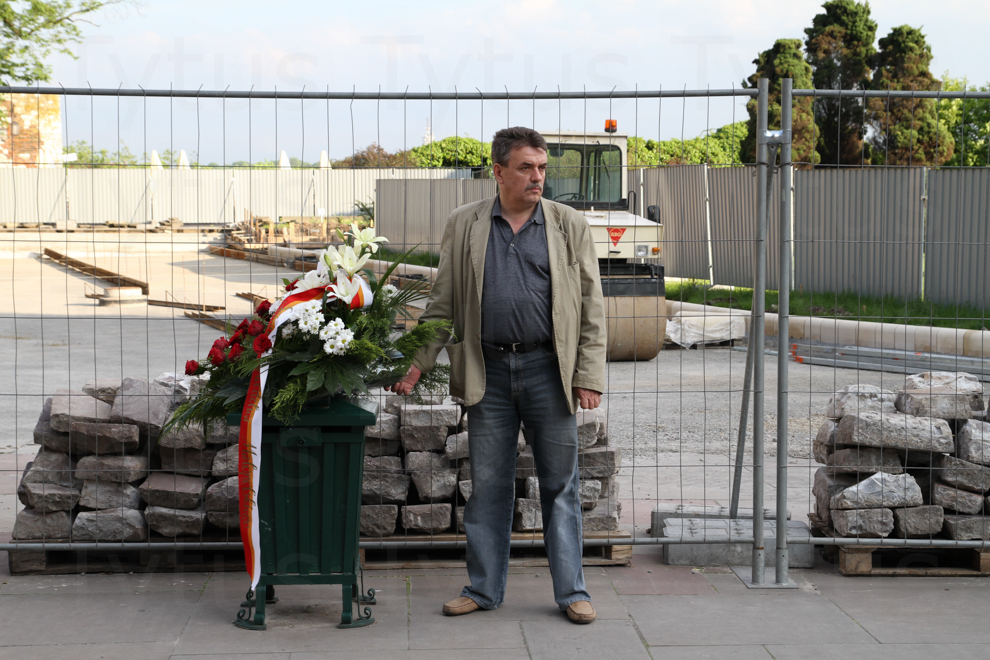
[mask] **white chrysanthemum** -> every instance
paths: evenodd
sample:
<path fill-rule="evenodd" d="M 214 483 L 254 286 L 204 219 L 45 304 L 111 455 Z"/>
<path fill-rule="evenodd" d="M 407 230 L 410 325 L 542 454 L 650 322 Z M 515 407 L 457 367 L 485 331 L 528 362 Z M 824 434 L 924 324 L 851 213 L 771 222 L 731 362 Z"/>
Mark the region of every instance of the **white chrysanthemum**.
<path fill-rule="evenodd" d="M 293 336 L 297 332 L 297 328 L 295 323 L 286 321 L 280 326 L 281 332 L 281 337 L 286 338 Z"/>
<path fill-rule="evenodd" d="M 343 321 L 338 317 L 327 323 L 327 327 L 332 327 L 335 331 L 340 331 L 345 329 L 345 325 Z"/>
<path fill-rule="evenodd" d="M 381 287 L 380 292 L 384 297 L 388 298 L 394 296 L 398 291 L 397 287 L 390 284 L 386 284 Z"/>

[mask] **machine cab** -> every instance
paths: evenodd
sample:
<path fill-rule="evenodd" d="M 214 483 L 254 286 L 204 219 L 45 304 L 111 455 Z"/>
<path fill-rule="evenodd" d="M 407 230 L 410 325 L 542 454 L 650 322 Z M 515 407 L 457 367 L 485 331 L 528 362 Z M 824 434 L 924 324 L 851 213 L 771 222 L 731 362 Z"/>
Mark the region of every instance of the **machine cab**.
<path fill-rule="evenodd" d="M 548 143 L 548 164 L 544 192 L 544 197 L 583 210 L 587 209 L 616 210 L 627 208 L 627 201 L 624 197 L 626 152 L 627 135 L 610 132 L 545 131 L 541 133 Z"/>

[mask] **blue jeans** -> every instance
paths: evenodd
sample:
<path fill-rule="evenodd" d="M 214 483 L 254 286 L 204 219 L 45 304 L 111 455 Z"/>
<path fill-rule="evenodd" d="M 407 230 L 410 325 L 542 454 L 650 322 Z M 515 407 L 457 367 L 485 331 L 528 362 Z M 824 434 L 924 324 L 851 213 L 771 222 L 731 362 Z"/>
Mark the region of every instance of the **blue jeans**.
<path fill-rule="evenodd" d="M 562 610 L 575 601 L 592 599 L 585 588 L 582 564 L 583 539 L 577 463 L 577 420 L 569 411 L 556 356 L 542 347 L 524 354 L 501 354 L 485 350 L 486 384 L 484 396 L 478 404 L 468 407 L 470 464 L 472 483 L 472 494 L 466 505 L 464 522 L 467 538 L 467 565 L 470 584 L 461 592 L 486 609 L 495 609 L 503 603 L 508 571 L 511 529 L 514 511 L 517 441 L 521 420 L 530 431 L 540 488 L 544 536 L 554 588 L 555 601 Z"/>

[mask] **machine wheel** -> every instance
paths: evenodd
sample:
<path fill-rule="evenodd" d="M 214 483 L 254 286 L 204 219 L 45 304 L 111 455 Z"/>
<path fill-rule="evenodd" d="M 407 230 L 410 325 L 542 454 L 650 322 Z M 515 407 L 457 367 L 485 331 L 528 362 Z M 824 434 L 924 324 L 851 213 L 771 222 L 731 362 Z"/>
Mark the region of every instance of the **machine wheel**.
<path fill-rule="evenodd" d="M 605 297 L 607 328 L 607 361 L 623 361 L 650 360 L 656 357 L 663 345 L 667 319 L 665 297 L 659 296 L 642 297 L 622 296 Z"/>

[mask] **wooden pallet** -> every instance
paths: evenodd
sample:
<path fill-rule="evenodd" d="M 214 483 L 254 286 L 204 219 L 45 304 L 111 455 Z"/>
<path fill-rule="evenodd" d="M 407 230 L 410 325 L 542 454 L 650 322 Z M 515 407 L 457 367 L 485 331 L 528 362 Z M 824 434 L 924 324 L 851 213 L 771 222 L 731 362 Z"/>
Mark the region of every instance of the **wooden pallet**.
<path fill-rule="evenodd" d="M 93 573 L 207 572 L 246 571 L 242 549 L 224 550 L 175 550 L 168 547 L 174 542 L 170 539 L 152 540 L 152 545 L 160 545 L 147 550 L 113 551 L 56 551 L 16 550 L 8 552 L 8 564 L 11 575 L 51 575 Z M 176 539 L 180 542 L 196 542 L 202 540 L 198 538 Z M 225 540 L 220 538 L 203 540 Z"/>
<path fill-rule="evenodd" d="M 972 548 L 907 548 L 853 545 L 825 546 L 825 559 L 837 563 L 840 576 L 911 576 L 934 577 L 965 577 L 990 576 L 990 549 Z M 809 513 L 813 536 L 824 538 L 838 538 L 834 530 L 824 524 L 816 514 Z"/>
<path fill-rule="evenodd" d="M 463 569 L 466 564 L 465 549 L 411 550 L 359 550 L 362 566 L 368 569 L 391 570 L 451 568 Z M 583 566 L 611 566 L 632 564 L 632 545 L 613 545 L 609 546 L 588 546 L 584 548 Z M 516 568 L 531 567 L 545 567 L 549 565 L 545 550 L 539 547 L 525 548 L 511 548 L 509 565 Z M 464 541 L 464 534 L 445 533 L 434 535 L 418 535 L 366 538 L 362 536 L 361 541 L 376 541 L 397 543 L 421 541 Z M 631 532 L 618 531 L 614 532 L 585 532 L 584 539 L 631 538 Z M 539 533 L 512 533 L 512 540 L 542 540 L 543 536 Z"/>

